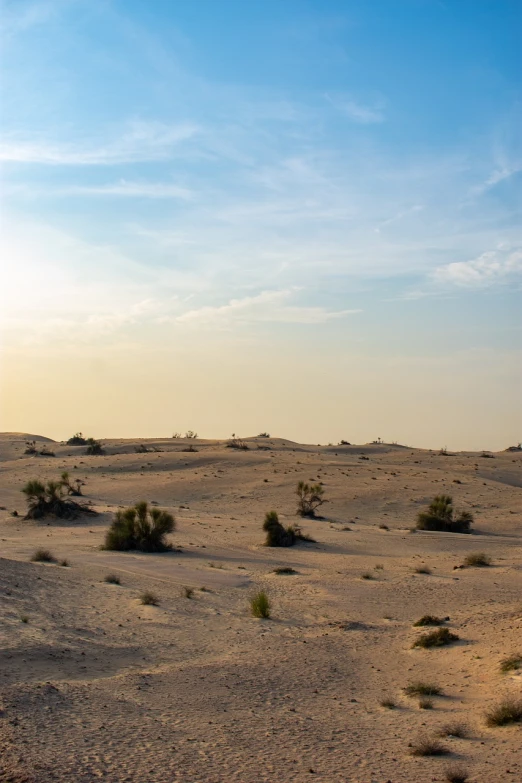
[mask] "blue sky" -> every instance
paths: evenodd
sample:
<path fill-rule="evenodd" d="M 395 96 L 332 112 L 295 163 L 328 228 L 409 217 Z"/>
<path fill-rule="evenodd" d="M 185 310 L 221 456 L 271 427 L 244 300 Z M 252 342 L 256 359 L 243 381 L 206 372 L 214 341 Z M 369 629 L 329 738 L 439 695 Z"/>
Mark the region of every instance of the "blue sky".
<path fill-rule="evenodd" d="M 417 376 L 437 378 L 450 360 L 466 395 L 451 403 L 440 401 L 435 420 L 442 425 L 466 403 L 478 383 L 486 388 L 480 411 L 503 409 L 502 438 L 519 426 L 520 279 L 522 270 L 520 100 L 520 3 L 513 0 L 374 0 L 364 3 L 347 0 L 196 0 L 181 2 L 122 0 L 3 0 L 2 7 L 2 237 L 8 285 L 3 300 L 3 353 L 30 383 L 29 356 L 64 361 L 78 346 L 95 361 L 117 354 L 125 367 L 139 356 L 157 354 L 158 362 L 187 361 L 180 345 L 203 366 L 213 356 L 247 362 L 254 351 L 299 372 L 298 352 L 305 345 L 329 357 L 328 373 L 347 362 L 361 374 L 385 365 L 407 385 Z M 5 391 L 8 428 L 25 429 L 14 386 Z M 227 416 L 221 425 L 204 419 L 210 433 L 220 435 L 220 426 L 239 430 Z M 306 438 L 306 427 L 295 423 L 285 435 Z M 333 437 L 330 425 L 313 429 L 314 438 Z M 501 401 L 489 375 L 503 378 Z M 349 370 L 335 380 L 349 393 Z M 471 419 L 458 443 L 470 443 Z M 93 428 L 108 421 L 92 414 Z M 258 423 L 245 412 L 246 428 Z M 118 431 L 134 434 L 131 422 Z M 184 420 L 175 429 L 198 425 Z M 28 360 L 23 374 L 16 361 Z M 186 407 L 188 388 L 179 392 Z"/>

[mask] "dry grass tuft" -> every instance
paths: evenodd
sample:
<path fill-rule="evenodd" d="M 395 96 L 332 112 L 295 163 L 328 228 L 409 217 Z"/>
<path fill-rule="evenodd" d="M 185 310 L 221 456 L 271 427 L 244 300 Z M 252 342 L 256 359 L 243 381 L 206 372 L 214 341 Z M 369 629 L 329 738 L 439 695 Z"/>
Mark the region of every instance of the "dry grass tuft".
<path fill-rule="evenodd" d="M 431 738 L 426 735 L 423 735 L 416 740 L 411 746 L 411 755 L 423 757 L 428 756 L 438 756 L 449 755 L 450 753 L 449 749 L 440 743 L 437 739 Z"/>
<path fill-rule="evenodd" d="M 492 727 L 503 726 L 522 722 L 522 699 L 506 698 L 497 705 L 489 710 L 486 714 L 486 725 Z"/>
<path fill-rule="evenodd" d="M 427 634 L 423 634 L 416 639 L 411 648 L 419 647 L 425 649 L 444 646 L 451 644 L 459 639 L 459 635 L 450 632 L 448 628 L 440 628 Z"/>

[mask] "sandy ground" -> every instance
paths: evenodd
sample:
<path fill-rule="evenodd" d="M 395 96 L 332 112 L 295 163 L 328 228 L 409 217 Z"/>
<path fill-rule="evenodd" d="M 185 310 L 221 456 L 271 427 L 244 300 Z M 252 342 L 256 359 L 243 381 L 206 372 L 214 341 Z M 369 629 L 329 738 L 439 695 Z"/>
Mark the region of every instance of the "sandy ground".
<path fill-rule="evenodd" d="M 448 455 L 389 445 L 330 447 L 307 446 L 277 439 L 249 439 L 249 451 L 235 452 L 222 442 L 197 441 L 197 453 L 187 453 L 185 440 L 105 441 L 106 456 L 86 457 L 83 449 L 39 439 L 55 451 L 56 457 L 24 457 L 26 435 L 7 433 L 0 438 L 0 781 L 35 783 L 53 781 L 151 783 L 230 783 L 313 781 L 324 783 L 419 783 L 445 780 L 448 766 L 462 764 L 476 783 L 522 782 L 522 724 L 488 729 L 483 712 L 505 695 L 522 696 L 522 671 L 502 675 L 498 662 L 522 649 L 522 453 L 502 452 L 489 459 L 477 454 Z M 178 527 L 171 540 L 181 551 L 158 555 L 104 552 L 99 549 L 114 510 L 142 499 L 174 512 Z M 64 469 L 85 482 L 84 495 L 101 514 L 69 523 L 24 521 L 25 503 L 20 489 L 29 478 L 56 479 Z M 275 508 L 286 525 L 295 521 L 295 485 L 299 479 L 322 481 L 329 501 L 323 508 L 325 519 L 304 521 L 303 528 L 319 542 L 282 550 L 263 547 L 264 512 Z M 475 514 L 474 535 L 410 532 L 418 511 L 438 493 L 451 493 L 457 506 Z M 439 650 L 411 649 L 419 630 L 411 624 L 426 612 L 449 618 L 448 626 L 461 641 Z M 446 757 L 413 757 L 410 746 L 422 733 L 431 736 L 451 720 L 468 724 L 470 737 L 441 739 L 451 753 Z M 416 679 L 434 682 L 444 690 L 430 710 L 422 710 L 402 689 Z M 274 610 L 270 620 L 253 619 L 249 609 L 249 596 L 264 587 Z M 453 569 L 472 551 L 485 551 L 494 561 L 490 568 Z M 45 547 L 70 567 L 29 562 L 36 547 Z M 142 606 L 138 596 L 146 589 L 158 594 L 159 607 Z M 156 453 L 136 454 L 139 443 L 162 450 Z M 296 575 L 275 575 L 274 567 L 294 567 Z M 121 586 L 104 583 L 108 572 L 120 576 Z M 397 708 L 387 710 L 379 702 L 394 699 Z M 430 567 L 431 575 L 414 572 L 421 564 Z M 185 597 L 183 587 L 195 588 L 192 600 Z"/>

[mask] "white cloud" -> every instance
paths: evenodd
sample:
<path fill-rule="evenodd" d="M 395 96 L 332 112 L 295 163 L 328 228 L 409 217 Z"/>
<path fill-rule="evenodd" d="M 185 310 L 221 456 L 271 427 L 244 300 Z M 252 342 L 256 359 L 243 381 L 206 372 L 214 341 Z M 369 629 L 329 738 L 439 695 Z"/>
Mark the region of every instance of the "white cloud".
<path fill-rule="evenodd" d="M 463 262 L 455 262 L 437 268 L 432 275 L 435 281 L 441 283 L 450 283 L 463 286 L 485 286 L 509 279 L 522 272 L 522 248 L 514 249 L 500 245 L 497 249 L 485 252 L 476 258 Z"/>
<path fill-rule="evenodd" d="M 338 110 L 342 114 L 354 122 L 361 124 L 369 124 L 382 123 L 385 119 L 383 108 L 382 101 L 372 106 L 366 105 L 358 102 L 347 96 L 327 93 L 325 95 L 326 100 Z"/>
<path fill-rule="evenodd" d="M 288 289 L 276 291 L 263 291 L 257 295 L 240 299 L 233 299 L 223 306 L 208 306 L 186 312 L 175 319 L 179 323 L 201 324 L 206 325 L 225 324 L 232 321 L 253 322 L 268 322 L 314 324 L 324 323 L 331 320 L 342 318 L 348 315 L 361 312 L 357 310 L 330 311 L 322 307 L 313 307 L 293 306 L 286 303 L 298 289 Z"/>
<path fill-rule="evenodd" d="M 110 197 L 165 199 L 173 198 L 188 201 L 193 199 L 194 193 L 190 189 L 164 182 L 136 182 L 121 180 L 119 182 L 96 186 L 84 185 L 74 185 L 62 187 L 49 186 L 44 188 L 40 188 L 28 185 L 18 185 L 6 186 L 5 191 L 15 194 L 27 195 L 33 198 L 40 195 L 45 196 L 72 196 L 87 197 L 91 196 Z"/>

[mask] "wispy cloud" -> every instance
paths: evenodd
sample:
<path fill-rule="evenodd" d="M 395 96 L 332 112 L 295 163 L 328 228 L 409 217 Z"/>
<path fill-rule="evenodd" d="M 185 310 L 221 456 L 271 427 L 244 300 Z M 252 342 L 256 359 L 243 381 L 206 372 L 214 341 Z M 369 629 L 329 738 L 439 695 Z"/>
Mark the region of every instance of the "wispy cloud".
<path fill-rule="evenodd" d="M 433 274 L 434 280 L 439 283 L 448 283 L 471 287 L 492 285 L 500 281 L 504 281 L 522 273 L 522 248 L 515 248 L 505 247 L 501 245 L 497 249 L 485 252 L 476 258 L 467 261 L 451 263 L 436 269 Z"/>
<path fill-rule="evenodd" d="M 295 289 L 273 291 L 263 291 L 254 296 L 231 300 L 227 304 L 219 306 L 207 306 L 189 311 L 175 318 L 178 323 L 186 323 L 198 325 L 223 325 L 233 321 L 252 322 L 274 322 L 285 323 L 318 324 L 361 312 L 361 310 L 330 311 L 322 307 L 313 307 L 299 306 L 288 304 L 288 300 L 295 294 Z"/>
<path fill-rule="evenodd" d="M 325 93 L 325 97 L 328 102 L 343 115 L 355 123 L 364 124 L 384 123 L 385 117 L 383 110 L 384 106 L 383 100 L 373 105 L 368 105 L 355 100 L 349 96 L 338 94 Z"/>
<path fill-rule="evenodd" d="M 26 184 L 5 185 L 4 192 L 19 195 L 26 195 L 32 198 L 39 196 L 48 197 L 52 196 L 65 197 L 75 196 L 80 197 L 111 197 L 161 199 L 178 199 L 190 202 L 194 197 L 194 191 L 174 184 L 159 182 L 137 182 L 121 180 L 119 182 L 100 185 L 91 185 L 49 186 L 42 187 Z"/>

